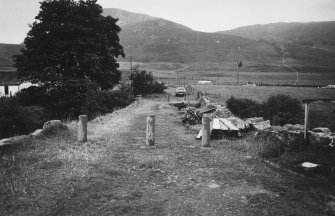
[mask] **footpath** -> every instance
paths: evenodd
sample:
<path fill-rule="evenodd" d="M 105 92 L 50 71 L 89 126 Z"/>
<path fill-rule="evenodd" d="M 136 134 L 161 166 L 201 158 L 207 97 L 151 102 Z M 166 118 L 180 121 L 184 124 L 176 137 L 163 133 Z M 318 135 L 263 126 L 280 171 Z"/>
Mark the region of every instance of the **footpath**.
<path fill-rule="evenodd" d="M 178 110 L 157 99 L 143 99 L 139 105 L 135 105 L 95 119 L 88 124 L 88 143 L 80 143 L 76 142 L 75 123 L 69 125 L 71 130 L 56 136 L 37 139 L 30 147 L 24 146 L 18 149 L 8 149 L 0 155 L 7 162 L 0 167 L 1 173 L 8 177 L 2 177 L 0 189 L 0 215 L 184 215 L 305 215 L 332 215 L 335 204 L 335 186 L 325 180 L 306 177 L 271 166 L 259 159 L 251 157 L 246 150 L 239 147 L 239 141 L 219 140 L 211 142 L 212 148 L 200 148 L 200 141 L 194 138 L 198 132 L 182 125 Z M 154 147 L 145 147 L 146 116 L 152 113 L 156 114 L 156 142 Z"/>

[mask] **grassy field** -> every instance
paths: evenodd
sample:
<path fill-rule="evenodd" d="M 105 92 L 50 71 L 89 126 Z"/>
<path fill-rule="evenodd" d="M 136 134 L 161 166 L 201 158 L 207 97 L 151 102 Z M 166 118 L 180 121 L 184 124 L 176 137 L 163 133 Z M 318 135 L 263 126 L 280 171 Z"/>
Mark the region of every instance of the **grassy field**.
<path fill-rule="evenodd" d="M 139 106 L 132 106 L 109 115 L 99 117 L 88 123 L 89 139 L 87 143 L 76 142 L 76 124 L 72 123 L 68 125 L 71 130 L 62 132 L 55 136 L 42 137 L 35 140 L 30 144 L 24 144 L 0 149 L 0 215 L 186 215 L 302 215 L 306 216 L 323 215 L 331 215 L 334 211 L 335 198 L 332 193 L 335 187 L 329 179 L 311 178 L 270 165 L 251 155 L 243 141 L 217 140 L 211 142 L 212 148 L 205 149 L 200 147 L 200 141 L 194 140 L 198 130 L 182 125 L 180 117 L 184 114 L 166 104 L 166 95 L 152 100 L 144 99 Z M 156 113 L 156 146 L 151 148 L 142 147 L 145 142 L 146 116 L 150 113 Z"/>
<path fill-rule="evenodd" d="M 138 62 L 134 61 L 132 65 L 139 65 L 139 68 L 144 70 L 151 71 L 156 78 L 166 82 L 174 82 L 195 84 L 200 80 L 209 80 L 217 84 L 232 83 L 237 83 L 237 74 L 235 66 L 233 63 L 225 65 L 221 63 L 205 62 L 199 62 L 187 64 L 162 62 L 154 63 L 149 62 L 149 63 Z M 280 61 L 277 66 L 269 67 L 264 72 L 260 72 L 259 67 L 264 69 L 265 65 L 251 65 L 246 68 L 242 67 L 240 70 L 240 82 L 245 83 L 249 82 L 256 83 L 281 84 L 294 84 L 298 75 L 294 72 L 280 65 Z M 335 83 L 335 72 L 324 73 L 299 71 L 299 84 L 316 85 L 324 86 Z M 129 71 L 130 66 L 129 62 L 120 62 L 120 69 L 124 71 Z"/>

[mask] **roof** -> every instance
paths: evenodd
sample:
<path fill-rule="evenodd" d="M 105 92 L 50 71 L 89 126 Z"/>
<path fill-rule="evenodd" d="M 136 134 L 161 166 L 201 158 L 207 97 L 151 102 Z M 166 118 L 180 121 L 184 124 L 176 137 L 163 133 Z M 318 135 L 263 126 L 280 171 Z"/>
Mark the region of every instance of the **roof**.
<path fill-rule="evenodd" d="M 18 85 L 20 84 L 18 78 L 17 71 L 0 71 L 0 86 L 3 85 Z"/>

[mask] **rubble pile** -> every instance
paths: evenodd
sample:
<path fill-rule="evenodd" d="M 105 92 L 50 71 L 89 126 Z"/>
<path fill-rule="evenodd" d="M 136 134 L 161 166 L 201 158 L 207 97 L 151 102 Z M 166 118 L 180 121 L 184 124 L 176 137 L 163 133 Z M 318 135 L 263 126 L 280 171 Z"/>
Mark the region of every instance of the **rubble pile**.
<path fill-rule="evenodd" d="M 262 130 L 256 131 L 252 136 L 252 140 L 257 142 L 262 142 L 271 143 L 275 145 L 277 150 L 277 156 L 286 151 L 292 151 L 296 152 L 301 151 L 307 146 L 304 140 L 304 126 L 299 124 L 294 125 L 290 124 L 287 124 L 283 126 L 271 126 Z M 308 145 L 313 146 L 318 148 L 320 147 L 326 149 L 334 149 L 334 143 L 335 133 L 333 133 L 327 128 L 316 128 L 311 131 L 308 131 Z"/>
<path fill-rule="evenodd" d="M 300 151 L 305 147 L 304 138 L 304 125 L 295 124 L 297 125 L 288 124 L 281 126 L 271 126 L 269 119 L 264 121 L 263 117 L 256 117 L 244 119 L 241 119 L 232 114 L 230 110 L 224 106 L 213 103 L 206 97 L 202 97 L 200 101 L 184 102 L 171 102 L 170 105 L 175 106 L 179 109 L 186 108 L 186 112 L 182 119 L 182 123 L 197 124 L 201 124 L 203 114 L 211 118 L 210 126 L 211 136 L 215 138 L 230 137 L 237 137 L 242 136 L 243 133 L 253 129 L 256 130 L 251 136 L 254 141 L 272 143 L 279 150 L 278 155 L 283 151 Z M 308 132 L 309 136 L 309 145 L 315 145 L 334 149 L 334 141 L 335 133 L 333 133 L 327 128 L 316 128 Z M 200 130 L 196 138 L 200 139 L 202 135 L 202 131 Z M 203 108 L 195 108 L 199 106 Z"/>
<path fill-rule="evenodd" d="M 195 124 L 201 124 L 202 118 L 202 113 L 201 115 L 199 111 L 197 111 L 195 107 L 188 107 L 187 106 L 186 111 L 185 115 L 182 118 L 182 122 L 184 123 L 188 123 L 192 125 Z"/>

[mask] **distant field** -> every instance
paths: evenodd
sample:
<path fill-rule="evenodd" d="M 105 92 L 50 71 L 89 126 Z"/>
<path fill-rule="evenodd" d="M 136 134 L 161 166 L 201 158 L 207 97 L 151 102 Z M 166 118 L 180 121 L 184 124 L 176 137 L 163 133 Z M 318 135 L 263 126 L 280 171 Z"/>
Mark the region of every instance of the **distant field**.
<path fill-rule="evenodd" d="M 237 81 L 237 73 L 233 63 L 231 64 L 227 64 L 208 62 L 199 62 L 188 64 L 163 62 L 153 63 L 145 63 L 133 61 L 133 66 L 138 65 L 140 69 L 142 69 L 153 72 L 153 75 L 158 79 L 165 82 L 170 82 L 170 81 L 182 83 L 196 84 L 200 80 L 210 80 L 217 84 L 236 83 Z M 246 63 L 246 65 L 240 69 L 240 82 L 245 83 L 250 82 L 254 83 L 281 84 L 291 84 L 295 83 L 297 76 L 296 72 L 294 72 L 280 65 L 280 62 L 275 65 L 270 66 L 268 65 L 254 65 Z M 299 81 L 298 83 L 302 85 L 318 85 L 323 86 L 331 84 L 335 84 L 335 68 L 334 72 L 324 73 L 319 73 L 318 71 L 310 72 L 299 71 L 298 77 Z M 129 62 L 120 62 L 120 70 L 129 70 L 130 66 Z M 266 69 L 264 73 L 264 68 Z"/>
<path fill-rule="evenodd" d="M 217 85 L 191 85 L 195 88 L 212 95 L 227 100 L 231 96 L 238 98 L 247 98 L 261 102 L 269 98 L 269 96 L 278 94 L 282 94 L 291 96 L 300 100 L 304 99 L 327 98 L 335 98 L 335 89 L 329 89 L 306 87 L 289 87 L 267 86 L 261 86 L 253 87 L 249 86 Z"/>

